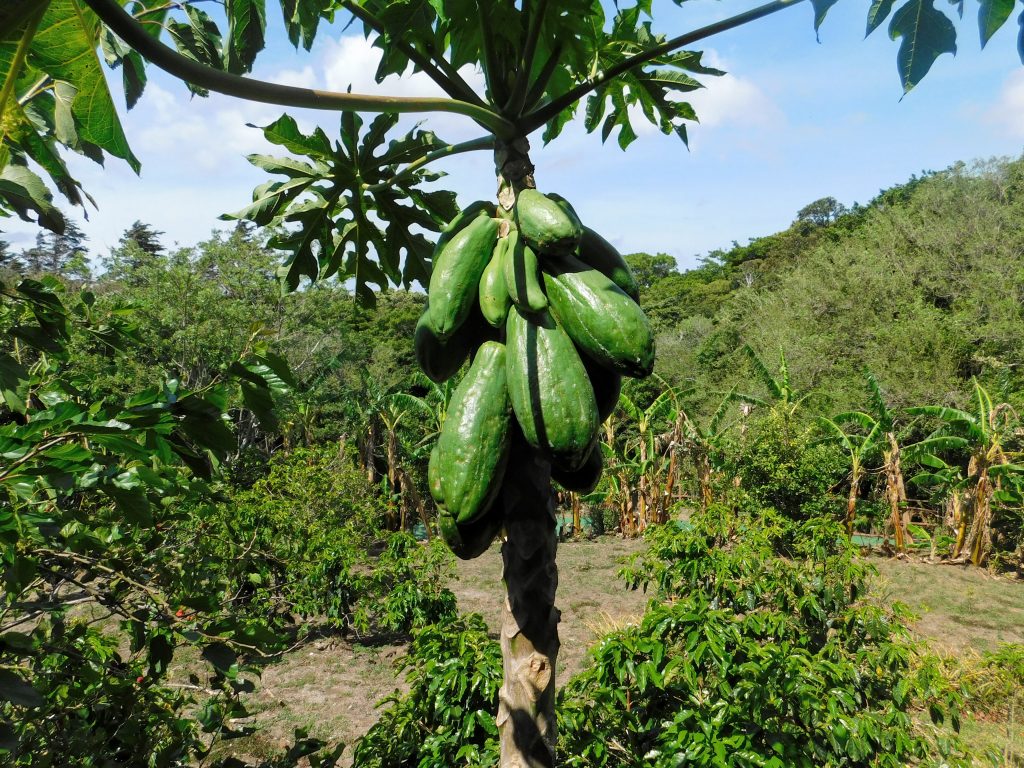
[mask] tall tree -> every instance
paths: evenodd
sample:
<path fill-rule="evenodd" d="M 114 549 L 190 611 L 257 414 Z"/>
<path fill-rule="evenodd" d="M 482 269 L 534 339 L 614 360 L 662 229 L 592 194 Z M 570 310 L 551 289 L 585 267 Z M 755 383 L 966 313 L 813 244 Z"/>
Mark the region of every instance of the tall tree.
<path fill-rule="evenodd" d="M 75 280 L 88 280 L 91 276 L 88 260 L 88 250 L 85 244 L 88 238 L 73 220 L 67 220 L 62 232 L 38 232 L 35 246 L 22 252 L 20 258 L 27 272 L 34 275 L 49 274 L 60 276 Z"/>

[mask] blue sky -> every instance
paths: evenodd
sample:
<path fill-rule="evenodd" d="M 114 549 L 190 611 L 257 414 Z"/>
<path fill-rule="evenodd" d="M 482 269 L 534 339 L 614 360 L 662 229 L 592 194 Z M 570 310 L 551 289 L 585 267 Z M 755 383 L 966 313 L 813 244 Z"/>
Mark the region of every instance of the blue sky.
<path fill-rule="evenodd" d="M 708 251 L 785 228 L 804 204 L 829 194 L 844 203 L 865 202 L 882 189 L 923 170 L 938 170 L 960 160 L 1019 154 L 1024 150 L 1024 70 L 1016 51 L 1017 20 L 1013 17 L 982 52 L 979 48 L 975 1 L 969 0 L 964 19 L 958 22 L 958 55 L 941 57 L 923 83 L 903 99 L 896 69 L 896 43 L 889 40 L 884 25 L 865 41 L 863 34 L 867 3 L 838 0 L 815 41 L 809 2 L 704 41 L 705 61 L 728 71 L 727 77 L 706 79 L 707 88 L 691 99 L 702 122 L 690 128 L 690 148 L 650 127 L 626 153 L 573 125 L 548 148 L 534 142 L 538 187 L 569 197 L 585 221 L 624 251 L 670 252 L 685 269 Z M 272 151 L 246 123 L 265 124 L 279 116 L 281 110 L 222 97 L 192 98 L 181 84 L 152 71 L 150 86 L 139 105 L 124 117 L 126 131 L 143 168 L 140 178 L 115 159 L 104 169 L 77 159 L 72 166 L 99 205 L 87 221 L 72 213 L 89 237 L 93 255 L 103 255 L 135 219 L 165 232 L 165 242 L 190 245 L 209 236 L 220 213 L 241 208 L 265 177 L 244 160 L 246 153 Z M 264 79 L 342 90 L 351 83 L 355 92 L 383 92 L 371 79 L 377 56 L 359 34 L 340 35 L 340 25 L 322 34 L 311 53 L 292 51 L 274 19 L 271 45 L 254 73 Z M 655 0 L 656 29 L 671 36 L 753 7 L 753 3 L 693 1 L 681 6 Z M 493 164 L 486 152 L 437 163 L 463 204 L 494 194 Z M 474 138 L 480 130 L 463 117 L 443 115 L 426 123 L 448 141 Z M 416 95 L 436 92 L 421 75 L 386 84 L 386 92 Z M 20 248 L 35 238 L 33 227 L 5 219 L 2 237 Z M 294 112 L 307 129 L 318 121 L 330 134 L 336 132 L 337 118 L 326 113 Z M 465 72 L 471 83 L 482 84 L 480 73 Z"/>

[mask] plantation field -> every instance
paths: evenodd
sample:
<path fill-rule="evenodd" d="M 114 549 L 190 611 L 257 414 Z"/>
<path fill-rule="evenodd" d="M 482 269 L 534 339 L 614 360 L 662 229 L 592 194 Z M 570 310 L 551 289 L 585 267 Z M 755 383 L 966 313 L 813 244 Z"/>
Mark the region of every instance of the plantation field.
<path fill-rule="evenodd" d="M 296 728 L 306 728 L 311 735 L 333 743 L 340 741 L 351 744 L 377 720 L 375 704 L 392 691 L 406 689 L 394 663 L 405 653 L 403 644 L 364 645 L 353 639 L 323 638 L 290 653 L 281 662 L 267 669 L 257 689 L 247 703 L 254 714 L 247 722 L 256 730 L 252 735 L 221 746 L 217 753 L 259 760 L 286 746 Z M 868 561 L 879 571 L 874 586 L 877 599 L 901 601 L 912 611 L 911 631 L 936 651 L 966 664 L 965 674 L 974 674 L 979 654 L 1005 642 L 1024 643 L 1024 584 L 974 570 L 869 556 Z M 630 591 L 616 575 L 623 558 L 644 548 L 643 541 L 606 536 L 591 540 L 559 545 L 560 580 L 557 604 L 562 612 L 558 677 L 560 685 L 586 664 L 586 648 L 604 633 L 640 618 L 648 599 L 642 592 Z M 500 619 L 502 593 L 500 552 L 498 545 L 476 560 L 458 563 L 458 579 L 451 585 L 458 597 L 460 612 L 480 612 L 494 635 Z M 963 734 L 973 748 L 999 751 L 1008 766 L 1024 765 L 1024 713 L 1018 713 L 1011 722 L 993 714 L 973 713 L 964 717 Z M 349 756 L 340 764 L 351 765 Z"/>

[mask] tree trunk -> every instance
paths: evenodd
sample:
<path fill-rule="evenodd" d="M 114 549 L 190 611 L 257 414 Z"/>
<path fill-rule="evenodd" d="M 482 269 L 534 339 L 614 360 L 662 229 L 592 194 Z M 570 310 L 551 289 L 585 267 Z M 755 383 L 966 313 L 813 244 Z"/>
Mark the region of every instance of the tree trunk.
<path fill-rule="evenodd" d="M 506 540 L 502 547 L 506 593 L 500 640 L 503 658 L 504 680 L 499 695 L 498 725 L 501 749 L 500 768 L 547 768 L 554 765 L 556 733 L 555 710 L 555 668 L 559 646 L 557 629 L 561 613 L 553 606 L 557 586 L 555 514 L 550 483 L 550 464 L 522 447 L 512 455 L 506 472 L 504 504 Z"/>

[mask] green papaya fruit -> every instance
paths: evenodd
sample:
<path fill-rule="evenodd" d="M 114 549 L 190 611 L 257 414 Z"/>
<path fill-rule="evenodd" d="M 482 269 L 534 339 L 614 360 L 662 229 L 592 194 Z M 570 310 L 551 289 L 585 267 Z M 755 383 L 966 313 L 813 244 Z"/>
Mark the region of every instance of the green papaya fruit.
<path fill-rule="evenodd" d="M 441 492 L 447 508 L 457 523 L 471 522 L 484 514 L 494 499 L 500 487 L 511 443 L 511 407 L 508 394 L 505 345 L 489 340 L 479 347 L 468 372 L 453 394 L 437 445 Z"/>
<path fill-rule="evenodd" d="M 579 259 L 585 264 L 596 269 L 609 278 L 631 298 L 638 303 L 640 294 L 637 282 L 629 266 L 617 249 L 592 229 L 584 227 L 577 254 Z"/>
<path fill-rule="evenodd" d="M 653 332 L 641 308 L 608 277 L 572 256 L 560 256 L 545 260 L 544 279 L 552 313 L 580 350 L 604 367 L 619 374 L 640 378 L 648 376 L 653 370 L 655 353 Z"/>
<path fill-rule="evenodd" d="M 548 301 L 542 287 L 538 262 L 535 251 L 526 244 L 516 231 L 512 230 L 508 237 L 508 245 L 504 260 L 506 286 L 512 302 L 522 310 L 528 312 L 540 312 L 547 307 Z"/>
<path fill-rule="evenodd" d="M 598 485 L 603 469 L 603 452 L 599 441 L 595 440 L 593 445 L 583 465 L 574 471 L 566 470 L 557 465 L 552 465 L 552 479 L 565 489 L 583 494 L 590 493 Z"/>
<path fill-rule="evenodd" d="M 526 442 L 569 469 L 576 469 L 582 464 L 600 425 L 594 393 L 582 362 L 567 334 L 547 311 L 529 315 L 513 306 L 506 327 L 509 396 L 516 416 Z"/>
<path fill-rule="evenodd" d="M 479 282 L 479 302 L 482 313 L 487 322 L 494 327 L 503 327 L 512 301 L 507 286 L 505 275 L 505 266 L 509 243 L 509 237 L 503 237 L 498 240 L 493 251 L 491 259 L 484 271 Z"/>
<path fill-rule="evenodd" d="M 444 226 L 434 247 L 434 259 L 439 255 L 447 243 L 467 225 L 478 217 L 482 216 L 493 217 L 497 215 L 496 206 L 488 201 L 475 201 L 458 213 L 448 224 Z"/>
<path fill-rule="evenodd" d="M 472 316 L 447 338 L 443 338 L 434 328 L 430 321 L 429 303 L 418 321 L 414 334 L 414 346 L 416 359 L 422 371 L 432 380 L 438 383 L 445 381 L 458 372 L 467 358 L 471 350 L 480 340 L 479 322 Z"/>
<path fill-rule="evenodd" d="M 571 208 L 567 209 L 554 200 L 534 189 L 524 189 L 519 192 L 515 206 L 515 221 L 525 242 L 542 254 L 572 252 L 578 246 L 582 232 L 582 225 Z"/>
<path fill-rule="evenodd" d="M 479 215 L 452 237 L 442 249 L 434 261 L 428 289 L 429 307 L 431 326 L 441 339 L 449 337 L 462 325 L 478 300 L 478 284 L 482 274 L 490 259 L 498 236 L 498 220 L 484 215 Z"/>
<path fill-rule="evenodd" d="M 457 557 L 464 560 L 473 559 L 487 551 L 502 528 L 504 518 L 501 511 L 496 504 L 495 508 L 491 509 L 474 521 L 467 523 L 458 523 L 447 509 L 439 508 L 438 526 L 443 540 Z"/>
<path fill-rule="evenodd" d="M 603 424 L 617 407 L 622 385 L 622 376 L 599 365 L 585 354 L 580 355 L 595 395 L 598 411 L 599 419 Z"/>

